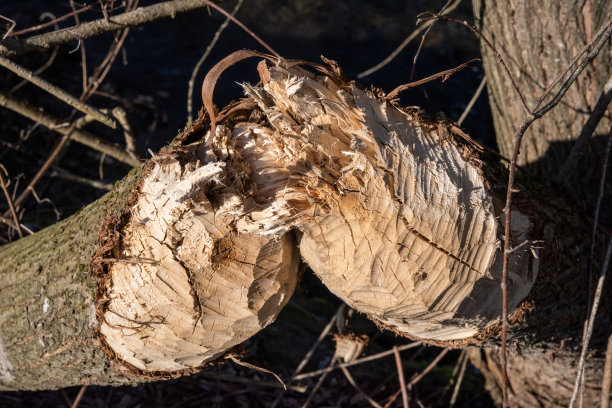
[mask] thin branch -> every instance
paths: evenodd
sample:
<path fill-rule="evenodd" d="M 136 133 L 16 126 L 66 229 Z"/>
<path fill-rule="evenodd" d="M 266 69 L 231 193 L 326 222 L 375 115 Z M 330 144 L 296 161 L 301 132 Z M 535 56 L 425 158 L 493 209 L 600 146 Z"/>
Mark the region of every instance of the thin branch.
<path fill-rule="evenodd" d="M 15 27 L 16 26 L 16 22 L 13 20 L 7 17 L 0 14 L 0 18 L 10 23 L 10 26 L 6 32 L 5 32 L 0 40 L 3 40 L 10 36 L 10 35 L 12 31 Z"/>
<path fill-rule="evenodd" d="M 405 383 L 404 372 L 400 354 L 396 345 L 393 348 L 398 375 L 401 393 L 402 393 L 402 402 L 404 408 L 409 408 L 409 403 L 408 396 Z"/>
<path fill-rule="evenodd" d="M 361 396 L 369 402 L 373 407 L 377 408 L 381 408 L 383 407 L 379 404 L 368 395 L 356 382 L 346 367 L 341 367 L 341 369 L 349 382 Z"/>
<path fill-rule="evenodd" d="M 134 133 L 130 124 L 127 118 L 127 114 L 123 108 L 118 106 L 118 107 L 113 108 L 112 113 L 117 120 L 120 124 L 123 130 L 126 146 L 126 150 L 129 155 L 138 161 L 138 157 L 136 153 L 136 145 Z"/>
<path fill-rule="evenodd" d="M 74 10 L 71 12 L 47 22 L 31 27 L 16 31 L 11 32 L 5 37 L 13 37 L 39 30 L 56 24 L 73 16 L 75 16 L 92 8 L 96 5 L 93 3 L 78 9 Z"/>
<path fill-rule="evenodd" d="M 434 15 L 429 18 L 454 22 L 464 26 L 467 28 L 489 48 L 494 54 L 497 61 L 501 64 L 504 71 L 518 97 L 522 107 L 526 114 L 530 114 L 531 112 L 528 107 L 523 96 L 519 90 L 514 79 L 501 55 L 486 37 L 475 27 L 469 24 L 465 21 L 460 20 L 439 15 Z"/>
<path fill-rule="evenodd" d="M 267 50 L 272 54 L 278 58 L 280 58 L 280 54 L 278 53 L 264 41 L 248 28 L 241 22 L 222 8 L 212 2 L 208 0 L 200 0 L 209 6 L 213 8 L 228 18 L 237 25 L 241 28 Z"/>
<path fill-rule="evenodd" d="M 288 383 L 290 384 L 297 379 L 296 377 L 303 369 L 310 360 L 312 356 L 323 340 L 329 333 L 333 326 L 336 322 L 338 315 L 345 309 L 346 305 L 345 303 L 342 303 L 327 324 L 323 329 L 318 337 L 311 347 L 304 356 L 292 375 Z M 285 391 L 282 391 L 278 396 L 270 408 L 275 408 L 280 402 L 285 394 Z"/>
<path fill-rule="evenodd" d="M 443 349 L 436 357 L 420 374 L 416 376 L 412 379 L 410 381 L 407 385 L 407 387 L 411 387 L 417 383 L 431 371 L 439 362 L 449 351 L 449 349 Z"/>
<path fill-rule="evenodd" d="M 443 349 L 429 365 L 420 373 L 412 378 L 406 387 L 409 390 L 417 383 L 429 373 L 449 351 L 449 349 Z M 397 398 L 402 390 L 400 389 L 394 394 L 386 404 L 385 408 L 389 407 Z"/>
<path fill-rule="evenodd" d="M 196 77 L 199 70 L 206 59 L 218 41 L 221 35 L 230 22 L 230 18 L 228 16 L 215 33 L 213 38 L 207 47 L 204 53 L 196 64 L 193 70 L 188 84 L 187 107 L 187 124 L 191 123 L 193 119 L 193 91 Z M 235 16 L 242 5 L 244 0 L 238 0 L 238 1 L 231 13 L 231 17 Z"/>
<path fill-rule="evenodd" d="M 240 360 L 232 355 L 230 354 L 225 357 L 239 365 L 253 370 L 265 373 L 270 374 L 281 384 L 284 390 L 288 390 L 285 384 L 282 380 L 277 374 L 270 370 L 251 364 Z"/>
<path fill-rule="evenodd" d="M 502 340 L 500 357 L 502 369 L 502 388 L 503 408 L 508 407 L 506 347 L 507 343 L 508 321 L 507 283 L 508 277 L 509 253 L 511 249 L 510 236 L 511 214 L 511 206 L 517 159 L 525 132 L 534 121 L 541 117 L 557 105 L 569 88 L 584 69 L 597 55 L 612 33 L 612 17 L 607 24 L 601 27 L 591 43 L 586 45 L 579 55 L 586 55 L 579 64 L 574 64 L 570 75 L 563 83 L 560 88 L 549 103 L 538 110 L 538 103 L 531 110 L 527 109 L 528 115 L 523 121 L 515 133 L 513 140 L 513 153 L 511 157 L 505 206 L 504 247 L 502 277 L 501 287 L 502 291 Z M 500 60 L 504 67 L 506 63 Z M 509 70 L 506 75 L 510 75 Z M 563 72 L 562 76 L 567 75 Z"/>
<path fill-rule="evenodd" d="M 34 74 L 39 75 L 52 65 L 59 52 L 59 47 L 54 47 L 50 57 L 48 59 L 43 65 L 34 71 Z M 12 94 L 29 82 L 25 79 L 24 79 L 10 89 L 9 94 Z M 55 16 L 50 13 L 42 13 L 41 18 L 47 17 L 54 18 Z M 57 24 L 55 24 L 55 28 L 58 29 Z"/>
<path fill-rule="evenodd" d="M 208 379 L 213 380 L 243 384 L 253 385 L 257 387 L 261 386 L 262 387 L 281 388 L 282 390 L 283 386 L 280 383 L 271 381 L 263 381 L 242 377 L 222 374 L 216 373 L 209 373 L 204 371 L 199 373 L 198 372 L 198 376 Z M 286 385 L 289 390 L 301 393 L 305 393 L 307 390 L 307 386 L 293 385 Z"/>
<path fill-rule="evenodd" d="M 13 218 L 15 224 L 15 228 L 20 238 L 23 238 L 23 234 L 20 225 L 20 221 L 18 216 L 10 193 L 7 188 L 7 182 L 4 173 L 8 174 L 6 168 L 0 163 L 0 185 L 2 189 L 8 204 L 10 212 Z M 10 234 L 9 237 L 10 240 Z"/>
<path fill-rule="evenodd" d="M 486 85 L 486 76 L 483 76 L 483 77 L 477 89 L 463 112 L 456 123 L 460 126 L 463 122 L 473 107 L 475 103 L 478 99 L 483 90 L 485 85 Z"/>
<path fill-rule="evenodd" d="M 410 81 L 413 81 L 416 68 L 417 61 L 419 56 L 425 40 L 427 36 L 435 24 L 436 20 L 432 20 L 432 23 L 427 29 L 423 35 L 420 43 L 413 59 L 413 63 L 410 77 Z M 438 14 L 442 14 L 449 6 L 449 5 L 452 0 L 448 0 L 442 8 Z"/>
<path fill-rule="evenodd" d="M 317 382 L 311 391 L 307 399 L 301 407 L 302 408 L 307 408 L 318 390 L 322 385 L 328 374 L 331 370 L 333 368 L 337 368 L 337 361 L 335 357 L 330 361 L 330 365 L 326 368 L 330 369 L 330 370 L 323 373 L 319 378 Z"/>
<path fill-rule="evenodd" d="M 476 58 L 468 61 L 454 68 L 448 69 L 422 79 L 399 86 L 386 96 L 387 101 L 388 100 L 396 98 L 400 93 L 410 88 L 421 85 L 439 78 L 442 78 L 442 82 L 445 82 L 451 75 L 464 69 L 471 63 L 476 61 L 480 61 L 480 59 Z"/>
<path fill-rule="evenodd" d="M 607 248 L 604 264 L 601 271 L 594 297 L 590 317 L 588 323 L 586 337 L 584 341 L 580 356 L 577 375 L 572 396 L 570 401 L 569 408 L 573 408 L 580 386 L 582 375 L 585 369 L 586 355 L 594 327 L 594 323 L 602 293 L 610 258 L 612 254 L 612 237 L 610 237 Z"/>
<path fill-rule="evenodd" d="M 79 41 L 79 45 L 81 57 L 82 84 L 83 92 L 85 92 L 88 86 L 87 63 L 86 49 L 84 41 Z M 80 26 L 80 20 L 78 14 L 74 14 L 74 18 L 76 26 Z M 69 0 L 70 6 L 73 12 L 77 10 L 75 5 L 74 0 Z M 94 3 L 90 4 L 93 8 Z"/>
<path fill-rule="evenodd" d="M 357 75 L 357 79 L 360 79 L 369 75 L 379 70 L 385 66 L 389 63 L 413 40 L 424 30 L 433 24 L 433 19 L 425 22 L 415 29 L 393 52 L 387 57 L 382 61 L 376 65 L 362 72 Z M 456 0 L 454 3 L 441 13 L 442 15 L 446 15 L 456 8 L 462 0 Z"/>
<path fill-rule="evenodd" d="M 87 388 L 87 385 L 82 385 L 74 401 L 71 406 L 71 408 L 77 408 Z"/>
<path fill-rule="evenodd" d="M 68 180 L 87 185 L 94 188 L 110 191 L 114 188 L 114 184 L 110 182 L 106 182 L 98 180 L 94 180 L 79 176 L 58 167 L 54 167 L 51 176 L 56 176 L 60 178 Z"/>
<path fill-rule="evenodd" d="M 574 389 L 570 403 L 569 408 L 573 408 L 583 377 L 586 354 L 594 326 L 594 322 L 598 307 L 609 261 L 612 250 L 612 236 L 609 242 L 604 265 L 600 274 L 594 297 L 592 306 L 590 308 L 590 314 L 588 321 L 586 332 L 584 336 L 577 375 Z M 604 189 L 610 150 L 612 146 L 612 127 L 611 127 L 608 138 L 602 171 L 598 200 L 596 208 L 594 226 L 594 232 L 597 228 L 599 215 L 599 211 Z M 591 264 L 594 262 L 591 258 Z M 592 247 L 595 245 L 593 241 Z"/>
<path fill-rule="evenodd" d="M 36 197 L 34 187 L 46 171 L 53 163 L 57 157 L 69 140 L 71 135 L 75 128 L 72 124 L 68 129 L 67 133 L 63 135 L 59 142 L 56 145 L 46 160 L 25 189 L 17 198 L 14 203 L 16 207 L 20 207 L 30 194 L 32 194 Z M 38 197 L 36 201 L 40 201 Z"/>
<path fill-rule="evenodd" d="M 60 88 L 44 80 L 31 71 L 15 63 L 6 57 L 0 56 L 0 65 L 8 69 L 17 75 L 27 80 L 61 100 L 78 110 L 92 117 L 98 121 L 112 128 L 116 128 L 116 122 L 107 115 L 104 114 L 97 109 L 72 96 Z"/>
<path fill-rule="evenodd" d="M 45 49 L 75 41 L 82 40 L 108 32 L 124 28 L 137 26 L 160 19 L 169 17 L 173 18 L 178 14 L 205 7 L 203 0 L 173 0 L 159 3 L 114 16 L 107 20 L 103 18 L 68 28 L 20 40 L 8 38 L 0 45 L 0 55 L 9 56 Z"/>
<path fill-rule="evenodd" d="M 466 369 L 468 361 L 469 359 L 464 349 L 461 354 L 462 358 L 461 366 L 458 378 L 453 391 L 449 406 L 451 408 L 455 405 L 458 396 L 459 390 L 461 386 Z"/>
<path fill-rule="evenodd" d="M 57 118 L 25 103 L 14 99 L 0 91 L 0 106 L 7 108 L 45 126 L 50 129 L 64 135 L 69 134 L 69 128 L 63 125 L 61 121 Z M 130 156 L 125 150 L 118 146 L 102 139 L 94 135 L 89 132 L 75 127 L 72 133 L 71 138 L 75 141 L 96 150 L 107 154 L 117 160 L 132 166 L 138 165 L 139 161 Z"/>
<path fill-rule="evenodd" d="M 313 377 L 329 372 L 342 367 L 347 367 L 352 366 L 379 359 L 390 355 L 394 353 L 393 349 L 383 352 L 379 353 L 359 359 L 357 359 L 351 362 L 339 364 L 333 367 L 329 367 L 322 369 L 298 375 L 294 376 L 292 379 L 295 381 Z M 398 351 L 402 351 L 420 346 L 423 344 L 420 342 L 414 342 L 398 347 Z"/>

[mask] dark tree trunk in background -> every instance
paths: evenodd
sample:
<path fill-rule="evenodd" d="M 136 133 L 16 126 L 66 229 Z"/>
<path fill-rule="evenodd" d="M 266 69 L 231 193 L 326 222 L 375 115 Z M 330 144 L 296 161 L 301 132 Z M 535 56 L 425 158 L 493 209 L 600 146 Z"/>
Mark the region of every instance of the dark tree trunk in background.
<path fill-rule="evenodd" d="M 523 0 L 503 1 L 473 0 L 476 25 L 497 49 L 505 60 L 528 106 L 533 106 L 548 84 L 566 68 L 570 60 L 591 40 L 598 29 L 609 20 L 612 10 L 612 2 L 591 0 L 581 1 L 536 2 Z M 608 42 L 594 62 L 586 68 L 558 106 L 531 126 L 524 138 L 517 163 L 546 182 L 555 180 L 610 78 L 612 70 L 612 49 Z M 509 358 L 509 375 L 511 404 L 518 406 L 567 406 L 573 387 L 580 347 L 575 347 L 573 356 L 568 343 L 579 345 L 581 327 L 573 338 L 557 338 L 559 349 L 532 350 L 524 354 L 515 348 Z M 498 146 L 502 155 L 508 157 L 512 155 L 513 134 L 525 116 L 518 98 L 495 55 L 482 43 L 483 62 Z M 589 216 L 583 216 L 585 225 L 593 224 L 591 217 L 597 196 L 603 155 L 601 147 L 610 128 L 610 109 L 605 113 L 576 168 L 562 184 Z M 596 362 L 605 350 L 605 339 L 610 330 L 610 310 L 601 307 L 595 327 L 600 330 L 591 343 L 593 369 L 587 373 L 588 385 L 584 395 L 584 406 L 599 406 L 602 367 Z M 481 369 L 487 378 L 487 386 L 499 402 L 501 378 L 497 356 L 491 352 L 473 354 L 472 362 Z M 561 323 L 569 318 L 578 322 L 586 318 L 586 297 L 575 308 L 575 316 L 555 315 L 552 308 L 550 318 Z M 590 243 L 575 243 L 581 247 L 574 268 L 585 269 Z M 558 298 L 559 304 L 567 303 L 580 288 L 566 287 L 567 297 Z M 605 196 L 602 206 L 603 225 L 609 224 L 610 213 L 604 209 L 610 202 Z M 601 270 L 602 259 L 594 259 L 594 272 Z M 603 294 L 609 293 L 609 282 Z M 566 242 L 564 250 L 570 250 Z"/>

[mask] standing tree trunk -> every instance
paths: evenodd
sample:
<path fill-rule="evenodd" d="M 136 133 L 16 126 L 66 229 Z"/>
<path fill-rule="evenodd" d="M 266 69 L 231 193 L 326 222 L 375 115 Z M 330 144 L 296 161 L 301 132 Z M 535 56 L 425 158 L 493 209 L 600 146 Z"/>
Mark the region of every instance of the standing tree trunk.
<path fill-rule="evenodd" d="M 499 52 L 508 65 L 528 106 L 532 106 L 555 77 L 562 73 L 570 60 L 592 39 L 595 32 L 612 17 L 612 2 L 590 0 L 575 2 L 566 1 L 538 3 L 524 0 L 506 1 L 472 0 L 478 27 Z M 611 122 L 610 109 L 602 117 L 578 164 L 559 174 L 592 112 L 600 99 L 605 110 L 612 94 L 605 86 L 612 74 L 612 48 L 607 46 L 571 87 L 559 105 L 529 128 L 522 143 L 518 163 L 541 179 L 562 184 L 584 210 L 591 215 L 595 205 L 601 173 L 603 137 L 609 131 Z M 580 248 L 574 264 L 558 271 L 558 283 L 567 282 L 569 269 L 582 277 L 559 293 L 562 297 L 548 299 L 556 305 L 576 302 L 571 309 L 551 309 L 551 317 L 572 330 L 552 341 L 550 349 L 532 348 L 526 354 L 515 348 L 508 359 L 508 372 L 512 404 L 519 406 L 567 406 L 575 379 L 583 321 L 587 315 L 588 277 L 585 273 L 590 240 L 584 243 L 576 241 L 574 248 Z M 491 50 L 482 44 L 483 63 L 487 78 L 489 97 L 500 153 L 509 158 L 512 154 L 513 134 L 525 116 L 517 96 L 496 57 Z M 610 307 L 600 307 L 596 322 L 597 332 L 591 343 L 590 368 L 586 375 L 587 387 L 583 397 L 585 406 L 598 406 L 603 368 L 601 359 L 610 326 Z M 498 365 L 499 359 L 493 352 L 475 353 L 472 360 L 487 376 L 487 383 L 494 396 L 500 396 L 501 377 Z M 611 212 L 603 210 L 601 222 L 609 227 Z M 560 244 L 561 251 L 573 251 L 571 240 Z M 602 262 L 601 256 L 593 262 L 594 271 L 601 270 Z M 603 206 L 610 204 L 608 187 Z"/>

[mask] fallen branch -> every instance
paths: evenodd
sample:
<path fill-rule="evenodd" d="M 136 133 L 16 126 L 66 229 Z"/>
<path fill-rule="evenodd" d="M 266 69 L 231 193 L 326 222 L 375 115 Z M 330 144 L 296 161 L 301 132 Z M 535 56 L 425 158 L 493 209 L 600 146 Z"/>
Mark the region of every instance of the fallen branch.
<path fill-rule="evenodd" d="M 63 125 L 61 121 L 53 116 L 31 106 L 23 102 L 16 100 L 0 91 L 0 105 L 45 126 L 46 127 L 63 135 L 65 135 L 69 132 L 69 128 Z M 71 139 L 77 142 L 104 153 L 118 160 L 131 166 L 135 166 L 139 164 L 138 160 L 134 158 L 122 148 L 116 145 L 102 139 L 85 130 L 75 128 L 71 135 Z"/>
<path fill-rule="evenodd" d="M 442 82 L 445 82 L 451 75 L 464 69 L 471 63 L 476 61 L 480 61 L 480 59 L 476 58 L 468 61 L 454 68 L 448 69 L 422 79 L 399 86 L 386 96 L 386 99 L 389 100 L 396 98 L 400 93 L 410 88 L 418 86 L 442 77 Z"/>
<path fill-rule="evenodd" d="M 173 0 L 152 5 L 114 16 L 108 19 L 103 18 L 72 27 L 20 40 L 6 38 L 0 46 L 0 55 L 11 56 L 51 48 L 55 46 L 92 37 L 123 28 L 137 26 L 160 19 L 169 17 L 173 18 L 178 14 L 205 7 L 207 5 L 201 0 Z"/>
<path fill-rule="evenodd" d="M 41 78 L 33 72 L 15 63 L 9 59 L 0 55 L 0 65 L 6 68 L 22 78 L 23 78 L 44 90 L 78 110 L 90 116 L 96 120 L 114 129 L 116 128 L 116 123 L 112 118 L 93 107 L 71 95 L 62 89 L 52 84 Z"/>

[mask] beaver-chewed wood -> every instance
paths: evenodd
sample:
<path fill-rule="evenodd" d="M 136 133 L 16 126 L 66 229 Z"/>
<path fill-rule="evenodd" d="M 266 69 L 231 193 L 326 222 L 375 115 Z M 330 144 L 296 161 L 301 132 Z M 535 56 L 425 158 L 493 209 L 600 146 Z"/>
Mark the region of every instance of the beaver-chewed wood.
<path fill-rule="evenodd" d="M 357 310 L 365 313 L 381 325 L 406 335 L 436 342 L 448 342 L 471 339 L 499 318 L 501 309 L 501 209 L 496 205 L 482 168 L 468 144 L 458 142 L 444 123 L 422 118 L 418 113 L 400 109 L 353 84 L 326 76 L 318 77 L 299 68 L 284 68 L 280 65 L 268 69 L 269 80 L 259 87 L 244 85 L 246 94 L 256 102 L 268 121 L 245 126 L 245 159 L 260 167 L 253 177 L 282 177 L 288 180 L 286 188 L 277 191 L 274 205 L 247 215 L 239 225 L 247 232 L 255 220 L 273 233 L 297 226 L 303 233 L 300 246 L 301 255 L 329 289 Z M 512 242 L 524 244 L 510 255 L 509 303 L 511 311 L 529 293 L 538 271 L 537 253 L 526 240 L 531 239 L 532 222 L 526 213 L 512 209 Z"/>

